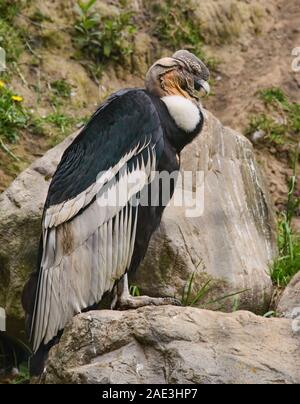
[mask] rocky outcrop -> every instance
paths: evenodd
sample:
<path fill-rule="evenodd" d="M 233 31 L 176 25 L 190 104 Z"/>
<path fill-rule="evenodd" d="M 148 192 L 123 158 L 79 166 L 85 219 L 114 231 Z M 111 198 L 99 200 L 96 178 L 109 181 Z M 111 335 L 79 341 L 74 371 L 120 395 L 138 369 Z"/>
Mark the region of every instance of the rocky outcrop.
<path fill-rule="evenodd" d="M 300 315 L 300 273 L 296 274 L 287 287 L 281 297 L 276 310 L 278 314 L 291 319 L 296 317 Z"/>
<path fill-rule="evenodd" d="M 208 112 L 206 126 L 201 136 L 182 153 L 182 165 L 185 171 L 204 171 L 204 210 L 201 217 L 186 217 L 186 209 L 178 207 L 167 207 L 161 227 L 154 237 L 144 264 L 133 281 L 145 292 L 151 295 L 172 296 L 181 296 L 182 289 L 195 271 L 195 280 L 193 286 L 195 294 L 210 277 L 214 280 L 203 304 L 227 294 L 248 290 L 240 295 L 234 305 L 259 312 L 267 310 L 272 290 L 272 285 L 268 272 L 268 266 L 276 252 L 276 247 L 272 209 L 251 145 L 244 137 L 225 127 Z M 40 231 L 40 221 L 50 179 L 63 152 L 73 137 L 50 151 L 19 176 L 15 181 L 0 197 L 0 306 L 6 308 L 8 320 L 8 331 L 15 335 L 17 330 L 23 330 L 23 313 L 20 303 L 21 290 L 29 274 L 35 269 Z M 233 307 L 233 299 L 228 299 L 216 305 L 230 311 Z"/>
<path fill-rule="evenodd" d="M 300 380 L 300 341 L 298 336 L 293 333 L 291 320 L 282 319 L 265 319 L 246 312 L 237 312 L 233 314 L 225 314 L 200 310 L 193 308 L 163 307 L 147 307 L 133 311 L 124 312 L 110 311 L 96 311 L 77 316 L 66 329 L 59 345 L 52 349 L 42 383 L 103 384 L 117 383 L 124 384 L 166 383 L 171 384 L 187 383 L 206 384 L 298 384 Z"/>

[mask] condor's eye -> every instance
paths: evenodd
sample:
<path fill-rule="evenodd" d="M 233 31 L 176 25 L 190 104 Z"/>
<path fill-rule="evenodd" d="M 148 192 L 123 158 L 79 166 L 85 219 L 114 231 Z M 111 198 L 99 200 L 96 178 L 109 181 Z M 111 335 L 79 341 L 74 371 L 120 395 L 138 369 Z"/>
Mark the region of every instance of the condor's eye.
<path fill-rule="evenodd" d="M 195 79 L 194 80 L 194 88 L 196 91 L 200 91 L 202 87 L 201 82 L 199 80 Z"/>

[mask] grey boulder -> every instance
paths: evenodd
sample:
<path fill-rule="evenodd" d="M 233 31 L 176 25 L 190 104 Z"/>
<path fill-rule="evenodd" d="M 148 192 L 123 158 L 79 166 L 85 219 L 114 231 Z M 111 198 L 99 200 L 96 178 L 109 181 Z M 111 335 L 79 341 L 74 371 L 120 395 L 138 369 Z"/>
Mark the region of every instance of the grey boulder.
<path fill-rule="evenodd" d="M 184 172 L 203 173 L 203 188 L 198 197 L 203 199 L 203 211 L 200 216 L 187 217 L 188 208 L 172 206 L 166 209 L 160 228 L 153 237 L 144 263 L 131 282 L 141 288 L 143 293 L 155 296 L 179 296 L 194 272 L 193 297 L 207 281 L 212 280 L 207 293 L 199 303 L 202 307 L 221 298 L 221 302 L 207 306 L 211 308 L 232 311 L 233 307 L 263 314 L 268 310 L 272 291 L 272 283 L 270 277 L 270 265 L 277 253 L 276 232 L 276 222 L 268 191 L 259 167 L 256 161 L 252 145 L 245 137 L 229 128 L 224 127 L 214 116 L 208 113 L 204 130 L 199 138 L 185 149 L 182 154 L 182 165 Z M 223 297 L 241 292 L 233 298 L 222 299 Z"/>
<path fill-rule="evenodd" d="M 293 278 L 283 293 L 280 299 L 276 310 L 278 314 L 291 319 L 300 316 L 300 271 Z"/>
<path fill-rule="evenodd" d="M 294 334 L 291 321 L 284 319 L 266 319 L 247 312 L 237 312 L 233 314 L 220 313 L 193 308 L 167 307 L 148 307 L 128 312 L 108 311 L 95 311 L 79 315 L 68 325 L 59 344 L 53 348 L 41 382 L 47 384 L 149 384 L 179 384 L 184 383 L 209 384 L 300 384 L 300 342 L 299 335 Z"/>

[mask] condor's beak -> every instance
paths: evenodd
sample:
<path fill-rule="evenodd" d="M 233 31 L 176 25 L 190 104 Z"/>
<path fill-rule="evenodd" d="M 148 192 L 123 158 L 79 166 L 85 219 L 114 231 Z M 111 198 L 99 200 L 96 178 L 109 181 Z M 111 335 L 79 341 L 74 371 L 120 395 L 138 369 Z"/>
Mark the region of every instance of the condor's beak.
<path fill-rule="evenodd" d="M 210 86 L 208 82 L 202 79 L 196 79 L 195 77 L 194 82 L 194 86 L 196 91 L 199 91 L 204 90 L 204 91 L 208 96 L 210 93 Z"/>

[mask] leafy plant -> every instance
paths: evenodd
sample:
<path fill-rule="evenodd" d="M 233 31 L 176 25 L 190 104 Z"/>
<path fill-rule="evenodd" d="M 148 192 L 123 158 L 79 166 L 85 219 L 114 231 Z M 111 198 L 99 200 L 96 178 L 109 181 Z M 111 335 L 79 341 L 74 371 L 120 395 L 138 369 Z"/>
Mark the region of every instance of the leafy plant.
<path fill-rule="evenodd" d="M 23 107 L 22 103 L 23 99 L 19 96 L 14 93 L 3 81 L 0 81 L 0 147 L 13 158 L 16 159 L 18 158 L 10 151 L 5 143 L 15 143 L 18 139 L 20 135 L 20 130 L 27 128 L 30 120 L 30 115 L 26 108 Z"/>
<path fill-rule="evenodd" d="M 300 206 L 300 197 L 295 196 L 295 193 L 297 181 L 297 166 L 299 158 L 299 147 L 296 149 L 293 166 L 293 174 L 289 182 L 289 186 L 288 199 L 286 209 L 281 215 L 279 223 L 279 234 L 278 239 L 279 253 L 279 257 L 274 264 L 272 270 L 272 276 L 273 282 L 279 286 L 286 286 L 294 275 L 300 270 L 300 236 L 293 233 L 292 226 L 292 219 L 295 217 Z"/>
<path fill-rule="evenodd" d="M 131 296 L 136 297 L 142 296 L 141 295 L 140 290 L 138 286 L 132 285 L 131 285 L 129 289 Z"/>
<path fill-rule="evenodd" d="M 96 0 L 91 0 L 87 2 L 79 1 L 77 9 L 78 15 L 75 27 L 75 44 L 84 56 L 92 60 L 96 63 L 106 64 L 112 60 L 119 62 L 123 62 L 125 57 L 129 55 L 133 52 L 133 41 L 137 30 L 134 24 L 132 12 L 123 10 L 120 14 L 110 17 L 102 17 L 92 8 L 95 4 Z"/>

